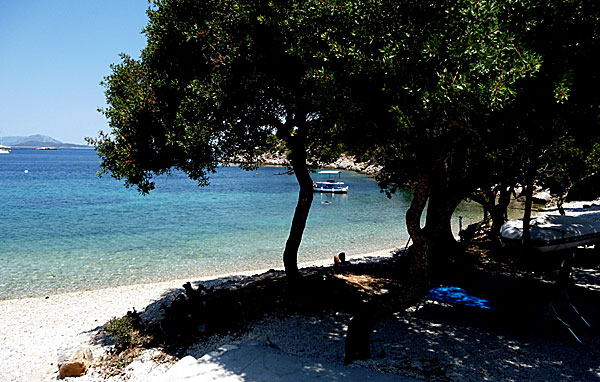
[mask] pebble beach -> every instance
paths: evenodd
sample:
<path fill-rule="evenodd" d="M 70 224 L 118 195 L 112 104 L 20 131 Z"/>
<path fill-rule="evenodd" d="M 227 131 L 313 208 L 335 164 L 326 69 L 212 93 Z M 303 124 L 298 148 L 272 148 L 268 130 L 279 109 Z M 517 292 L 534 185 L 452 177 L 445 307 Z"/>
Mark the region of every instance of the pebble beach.
<path fill-rule="evenodd" d="M 371 339 L 372 359 L 365 361 L 358 361 L 347 367 L 342 366 L 344 351 L 344 337 L 350 317 L 346 314 L 281 317 L 266 317 L 242 334 L 213 337 L 188 349 L 188 356 L 176 362 L 165 360 L 157 349 L 147 350 L 119 375 L 108 378 L 93 366 L 84 377 L 66 379 L 76 381 L 136 381 L 223 380 L 228 381 L 263 380 L 296 381 L 305 380 L 486 381 L 600 381 L 600 346 L 597 327 L 582 334 L 583 344 L 577 343 L 560 324 L 549 323 L 540 315 L 543 330 L 531 325 L 495 325 L 439 302 L 425 299 L 419 305 L 378 322 Z M 57 358 L 62 349 L 85 345 L 90 346 L 96 360 L 111 348 L 93 344 L 92 339 L 104 323 L 131 310 L 143 311 L 155 301 L 182 291 L 181 287 L 187 280 L 173 280 L 168 282 L 134 285 L 41 297 L 0 301 L 0 375 L 1 381 L 53 381 L 58 379 Z M 600 270 L 596 268 L 575 268 L 574 282 L 593 293 L 600 293 Z M 584 215 L 591 219 L 600 219 L 600 203 L 571 203 L 565 206 L 567 214 Z M 253 274 L 259 271 L 201 280 L 205 286 Z M 379 256 L 391 256 L 391 250 L 353 257 L 349 261 L 376 261 Z M 589 306 L 583 308 L 592 324 L 600 324 L 600 311 Z M 331 262 L 322 261 L 303 266 L 331 266 Z M 146 311 L 146 315 L 158 314 L 157 308 Z M 267 360 L 276 360 L 277 366 L 269 366 Z"/>
<path fill-rule="evenodd" d="M 3 345 L 0 349 L 0 381 L 49 381 L 58 379 L 57 359 L 60 351 L 90 343 L 92 338 L 107 321 L 113 318 L 123 316 L 129 311 L 143 311 L 152 303 L 166 296 L 183 292 L 182 285 L 191 280 L 182 279 L 156 283 L 141 284 L 30 298 L 1 300 L 0 306 L 0 341 Z M 198 278 L 192 281 L 201 282 L 208 287 L 230 280 L 264 272 L 267 270 L 258 270 L 212 277 Z M 387 257 L 391 255 L 391 251 L 387 250 L 349 257 L 351 259 Z M 331 265 L 329 261 L 318 261 L 302 264 L 306 267 Z M 101 356 L 106 349 L 98 347 L 93 349 L 95 359 Z M 147 314 L 159 314 L 157 310 Z"/>

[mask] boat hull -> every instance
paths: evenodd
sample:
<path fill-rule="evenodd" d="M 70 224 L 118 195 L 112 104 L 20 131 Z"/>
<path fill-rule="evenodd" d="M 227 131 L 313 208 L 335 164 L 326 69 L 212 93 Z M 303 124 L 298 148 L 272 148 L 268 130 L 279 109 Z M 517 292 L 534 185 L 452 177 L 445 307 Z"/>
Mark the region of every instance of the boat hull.
<path fill-rule="evenodd" d="M 344 182 L 326 181 L 321 182 L 313 182 L 313 192 L 330 193 L 347 193 L 349 188 Z"/>
<path fill-rule="evenodd" d="M 315 192 L 328 193 L 347 193 L 348 191 L 348 186 L 341 188 L 335 188 L 313 187 L 313 191 Z"/>
<path fill-rule="evenodd" d="M 576 217 L 555 215 L 549 215 L 531 218 L 530 229 L 531 244 L 533 250 L 539 252 L 552 252 L 571 249 L 581 246 L 594 244 L 600 241 L 600 222 L 592 221 Z M 501 229 L 501 239 L 503 247 L 517 247 L 522 245 L 523 229 L 522 220 L 511 220 L 504 224 Z"/>

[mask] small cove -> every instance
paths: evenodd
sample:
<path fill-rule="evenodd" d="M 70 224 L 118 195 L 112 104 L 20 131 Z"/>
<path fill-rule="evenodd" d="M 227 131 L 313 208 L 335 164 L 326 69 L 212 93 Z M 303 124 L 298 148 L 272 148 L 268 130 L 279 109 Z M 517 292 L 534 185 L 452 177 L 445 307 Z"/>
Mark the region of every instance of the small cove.
<path fill-rule="evenodd" d="M 145 197 L 109 176 L 97 178 L 98 158 L 93 150 L 65 150 L 51 151 L 17 150 L 0 158 L 0 299 L 24 297 L 183 278 L 192 278 L 259 269 L 281 267 L 281 258 L 296 202 L 298 186 L 293 175 L 276 175 L 285 171 L 279 167 L 261 167 L 257 171 L 247 172 L 235 167 L 221 167 L 211 178 L 211 186 L 201 188 L 181 173 L 156 178 L 156 190 Z M 351 186 L 348 195 L 315 194 L 299 255 L 300 262 L 329 259 L 340 251 L 353 255 L 404 246 L 407 240 L 404 217 L 410 201 L 410 193 L 399 193 L 389 199 L 382 193 L 374 180 L 362 174 L 343 172 L 342 179 Z M 472 203 L 463 203 L 455 213 L 454 230 L 458 230 L 458 216 L 463 216 L 463 226 L 482 218 L 481 207 Z"/>

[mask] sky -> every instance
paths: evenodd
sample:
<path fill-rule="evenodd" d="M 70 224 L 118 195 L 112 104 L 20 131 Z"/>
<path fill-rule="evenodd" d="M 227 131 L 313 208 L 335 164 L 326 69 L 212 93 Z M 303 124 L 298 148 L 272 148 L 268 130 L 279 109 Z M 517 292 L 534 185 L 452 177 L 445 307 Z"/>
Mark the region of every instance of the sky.
<path fill-rule="evenodd" d="M 104 77 L 110 73 L 110 64 L 120 62 L 119 53 L 125 53 L 137 59 L 146 42 L 142 30 L 147 23 L 148 0 L 0 0 L 0 136 L 26 136 L 36 134 L 43 134 L 67 143 L 85 144 L 84 137 L 97 137 L 100 130 L 110 131 L 105 118 L 97 109 L 106 105 L 103 88 L 100 83 Z"/>

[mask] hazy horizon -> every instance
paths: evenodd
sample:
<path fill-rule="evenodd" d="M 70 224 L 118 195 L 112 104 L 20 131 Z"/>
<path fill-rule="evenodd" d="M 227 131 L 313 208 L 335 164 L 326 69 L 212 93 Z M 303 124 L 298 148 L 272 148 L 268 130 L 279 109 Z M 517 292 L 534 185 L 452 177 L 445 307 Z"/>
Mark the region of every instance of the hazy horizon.
<path fill-rule="evenodd" d="M 52 2 L 40 0 L 25 0 L 16 2 L 0 2 L 0 44 L 3 50 L 3 58 L 0 62 L 0 81 L 4 90 L 0 93 L 0 136 L 15 136 L 46 135 L 65 143 L 85 144 L 84 137 L 96 137 L 100 130 L 108 130 L 106 119 L 96 108 L 105 106 L 104 90 L 100 83 L 104 77 L 110 73 L 110 64 L 120 62 L 119 53 L 125 53 L 137 58 L 145 43 L 145 36 L 140 33 L 147 22 L 146 10 L 149 3 L 145 0 L 133 0 L 125 2 L 114 0 L 94 0 L 82 2 L 73 0 L 64 0 Z"/>

